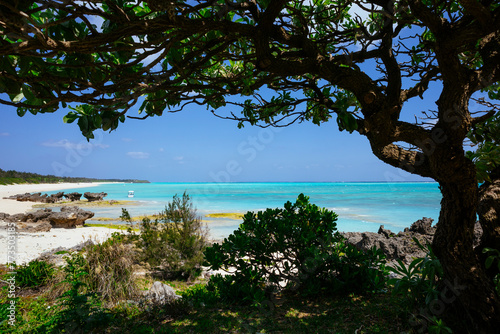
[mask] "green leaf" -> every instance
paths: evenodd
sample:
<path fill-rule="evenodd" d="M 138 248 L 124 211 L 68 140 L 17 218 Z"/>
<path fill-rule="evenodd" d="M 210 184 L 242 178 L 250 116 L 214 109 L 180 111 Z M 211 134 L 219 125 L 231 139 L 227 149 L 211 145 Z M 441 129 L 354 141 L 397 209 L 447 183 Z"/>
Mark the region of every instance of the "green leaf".
<path fill-rule="evenodd" d="M 33 102 L 37 99 L 33 93 L 30 87 L 26 85 L 23 85 L 22 87 L 22 91 L 27 100 L 28 103 L 32 103 Z"/>
<path fill-rule="evenodd" d="M 24 95 L 22 91 L 20 93 L 13 98 L 12 97 L 12 102 L 17 103 L 21 101 L 24 97 Z"/>
<path fill-rule="evenodd" d="M 71 112 L 67 114 L 67 115 L 63 117 L 63 122 L 66 123 L 73 123 L 79 116 L 75 113 Z"/>
<path fill-rule="evenodd" d="M 495 257 L 494 256 L 490 256 L 486 259 L 485 264 L 485 265 L 488 270 L 492 265 L 495 259 Z"/>

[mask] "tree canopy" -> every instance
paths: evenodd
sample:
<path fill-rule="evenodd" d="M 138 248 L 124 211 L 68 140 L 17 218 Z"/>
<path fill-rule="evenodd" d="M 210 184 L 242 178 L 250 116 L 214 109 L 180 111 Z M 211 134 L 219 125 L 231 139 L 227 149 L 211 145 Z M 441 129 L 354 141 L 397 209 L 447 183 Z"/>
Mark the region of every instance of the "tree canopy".
<path fill-rule="evenodd" d="M 500 93 L 500 2 L 492 0 L 213 0 L 150 0 L 146 1 L 108 0 L 77 1 L 65 0 L 24 1 L 0 1 L 0 94 L 0 103 L 16 107 L 19 114 L 57 111 L 61 107 L 71 108 L 64 121 L 77 122 L 84 136 L 91 139 L 95 129 L 112 130 L 127 118 L 146 118 L 188 109 L 192 105 L 205 106 L 216 114 L 224 107 L 232 107 L 233 112 L 218 114 L 223 118 L 238 120 L 239 125 L 284 126 L 294 122 L 311 121 L 317 125 L 335 118 L 339 128 L 366 136 L 375 155 L 384 162 L 422 176 L 435 178 L 443 194 L 442 209 L 433 245 L 449 280 L 460 277 L 469 283 L 458 299 L 456 314 L 465 311 L 475 324 L 474 331 L 489 331 L 500 322 L 500 303 L 482 266 L 473 251 L 472 236 L 476 218 L 477 188 L 476 168 L 466 156 L 464 146 L 467 135 L 478 144 L 482 161 L 498 161 L 497 127 L 499 114 L 496 104 Z M 413 120 L 413 110 L 407 108 L 410 101 L 427 98 L 432 90 L 440 95 L 429 119 Z M 473 104 L 487 106 L 485 112 L 473 113 Z M 495 237 L 500 247 L 500 226 L 497 222 Z"/>
<path fill-rule="evenodd" d="M 67 1 L 13 2 L 1 1 L 1 64 L 0 90 L 11 97 L 0 102 L 18 107 L 20 116 L 27 112 L 52 112 L 71 103 L 82 103 L 64 118 L 68 123 L 77 120 L 84 135 L 91 138 L 94 129 L 115 129 L 133 105 L 140 104 L 138 117 L 149 117 L 183 109 L 190 104 L 204 105 L 212 109 L 231 104 L 243 113 L 234 117 L 254 124 L 260 121 L 269 124 L 287 117 L 291 120 L 311 120 L 318 124 L 336 115 L 340 129 L 367 131 L 366 119 L 379 110 L 382 104 L 390 112 L 388 125 L 398 120 L 405 101 L 422 96 L 433 82 L 457 77 L 459 67 L 470 82 L 470 93 L 480 90 L 498 91 L 497 55 L 498 5 L 493 2 L 405 1 L 173 1 Z M 423 141 L 429 138 L 429 133 L 405 123 L 395 125 L 412 131 Z M 400 135 L 387 139 L 404 142 L 422 149 L 415 141 Z M 374 68 L 369 74 L 361 69 L 364 64 Z M 273 92 L 272 98 L 262 93 L 263 89 Z M 244 96 L 243 101 L 230 96 Z M 476 121 L 470 116 L 469 123 Z"/>

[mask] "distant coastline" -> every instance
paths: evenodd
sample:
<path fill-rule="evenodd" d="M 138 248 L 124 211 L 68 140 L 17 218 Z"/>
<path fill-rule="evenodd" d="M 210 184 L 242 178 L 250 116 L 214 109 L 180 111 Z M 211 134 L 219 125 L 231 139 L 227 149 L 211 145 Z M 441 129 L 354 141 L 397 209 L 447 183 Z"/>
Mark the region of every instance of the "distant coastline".
<path fill-rule="evenodd" d="M 35 173 L 15 171 L 13 170 L 5 171 L 0 168 L 0 185 L 19 184 L 47 184 L 70 183 L 89 183 L 94 182 L 107 183 L 111 182 L 128 183 L 151 183 L 147 180 L 127 179 L 101 179 L 81 177 L 66 177 L 51 175 L 42 175 Z"/>

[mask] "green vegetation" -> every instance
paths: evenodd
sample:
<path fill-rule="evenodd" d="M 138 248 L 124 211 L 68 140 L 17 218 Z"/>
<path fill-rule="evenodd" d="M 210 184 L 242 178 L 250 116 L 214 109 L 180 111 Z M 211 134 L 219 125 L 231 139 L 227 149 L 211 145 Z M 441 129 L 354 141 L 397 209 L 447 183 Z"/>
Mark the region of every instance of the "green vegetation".
<path fill-rule="evenodd" d="M 496 286 L 496 290 L 498 295 L 500 295 L 500 251 L 497 249 L 488 248 L 484 248 L 483 251 L 484 254 L 488 255 L 486 259 L 486 268 L 493 272 L 492 276 L 494 277 L 494 282 Z"/>
<path fill-rule="evenodd" d="M 400 276 L 387 281 L 385 262 L 379 251 L 362 252 L 347 244 L 336 230 L 336 213 L 309 203 L 309 198 L 301 194 L 294 204 L 287 202 L 283 209 L 269 209 L 262 212 L 246 214 L 240 228 L 222 243 L 205 249 L 206 260 L 213 269 L 231 266 L 236 274 L 228 276 L 212 275 L 210 279 L 196 278 L 200 257 L 205 245 L 204 230 L 192 207 L 189 196 L 185 195 L 173 199 L 153 222 L 146 218 L 141 224 L 141 234 L 115 233 L 103 244 L 91 244 L 65 257 L 66 265 L 46 271 L 34 268 L 53 268 L 43 261 L 33 261 L 17 274 L 27 276 L 29 282 L 38 282 L 37 289 L 17 298 L 16 333 L 50 333 L 73 332 L 96 333 L 217 333 L 225 332 L 280 333 L 416 333 L 424 331 L 431 333 L 450 333 L 450 329 L 432 310 L 442 294 L 443 275 L 441 265 L 428 245 L 425 249 L 428 256 L 413 261 L 408 267 L 401 262 L 391 270 Z M 145 300 L 140 292 L 159 279 L 173 287 L 182 298 L 164 305 Z M 0 298 L 0 331 L 11 330 L 6 320 L 9 302 L 5 293 Z M 498 257 L 498 251 L 488 250 L 490 266 Z M 123 210 L 122 218 L 130 223 L 128 212 Z M 133 275 L 137 271 L 148 271 L 146 276 Z M 36 279 L 24 274 L 25 270 L 35 273 Z M 182 280 L 164 281 L 165 275 Z M 5 268 L 0 267 L 0 276 L 6 276 Z M 173 260 L 166 250 L 176 254 Z M 158 268 L 164 273 L 158 277 Z M 189 275 L 178 275 L 179 271 Z"/>
<path fill-rule="evenodd" d="M 54 269 L 52 265 L 45 262 L 37 260 L 33 260 L 27 264 L 15 266 L 16 275 L 15 276 L 16 284 L 21 288 L 27 287 L 28 288 L 36 288 L 44 285 L 51 279 L 54 274 Z"/>
<path fill-rule="evenodd" d="M 477 177 L 479 182 L 491 181 L 498 177 L 498 174 L 492 177 L 493 173 L 500 174 L 500 169 L 500 113 L 492 117 L 485 120 L 484 122 L 478 123 L 468 135 L 468 139 L 476 146 L 476 150 L 466 152 L 468 158 L 474 162 L 477 170 Z M 500 96 L 500 93 L 497 92 L 498 96 Z"/>
<path fill-rule="evenodd" d="M 93 223 L 89 223 L 88 220 L 85 224 L 85 226 L 94 227 L 105 227 L 105 228 L 121 230 L 125 231 L 130 229 L 135 232 L 140 231 L 140 229 L 138 228 L 133 228 L 131 229 L 130 225 L 118 224 L 107 224 Z M 111 220 L 115 220 L 117 219 L 113 219 Z"/>
<path fill-rule="evenodd" d="M 206 214 L 205 217 L 214 218 L 225 218 L 230 219 L 239 220 L 243 219 L 244 215 L 245 214 L 239 213 L 212 213 L 210 214 Z"/>
<path fill-rule="evenodd" d="M 75 183 L 98 182 L 113 182 L 136 183 L 149 183 L 149 181 L 141 180 L 134 180 L 128 179 L 124 180 L 120 179 L 101 179 L 78 177 L 63 177 L 51 175 L 42 175 L 34 173 L 14 171 L 14 170 L 5 171 L 0 168 L 0 185 L 17 184 L 29 183 L 33 184 L 44 183 Z"/>
<path fill-rule="evenodd" d="M 452 333 L 451 329 L 440 318 L 441 312 L 437 314 L 432 309 L 441 303 L 442 305 L 450 297 L 443 293 L 443 288 L 444 284 L 443 279 L 444 276 L 442 267 L 439 261 L 434 254 L 430 245 L 422 246 L 417 239 L 414 239 L 415 243 L 422 249 L 426 251 L 426 257 L 414 259 L 407 267 L 400 259 L 395 267 L 389 267 L 390 270 L 399 276 L 388 281 L 393 286 L 393 293 L 401 295 L 404 301 L 401 308 L 410 316 L 414 325 L 422 328 L 426 328 L 432 333 Z M 440 299 L 446 299 L 442 302 Z"/>
<path fill-rule="evenodd" d="M 295 204 L 289 202 L 285 203 L 284 209 L 269 209 L 257 213 L 249 212 L 245 214 L 243 222 L 222 244 L 216 243 L 205 251 L 205 259 L 212 270 L 226 269 L 232 271 L 234 275 L 221 276 L 217 275 L 212 277 L 209 283 L 209 287 L 219 292 L 222 298 L 231 302 L 260 303 L 274 293 L 284 290 L 299 292 L 304 295 L 361 293 L 379 290 L 385 286 L 385 258 L 379 250 L 365 253 L 346 243 L 344 239 L 336 230 L 337 215 L 333 212 L 310 203 L 308 197 L 300 193 Z"/>
<path fill-rule="evenodd" d="M 137 288 L 133 278 L 133 267 L 136 249 L 134 244 L 124 242 L 125 238 L 116 231 L 111 238 L 100 244 L 90 245 L 86 247 L 85 251 L 86 255 L 83 269 L 88 273 L 86 279 L 88 283 L 88 289 L 97 293 L 104 301 L 112 303 L 125 299 L 131 299 L 137 295 Z"/>
<path fill-rule="evenodd" d="M 460 276 L 468 285 L 450 306 L 457 319 L 468 319 L 467 325 L 456 329 L 473 332 L 494 332 L 500 327 L 500 303 L 485 265 L 470 247 L 478 206 L 478 169 L 465 155 L 466 136 L 475 130 L 479 149 L 474 159 L 478 164 L 480 178 L 488 179 L 491 162 L 498 161 L 498 142 L 485 135 L 479 124 L 499 114 L 500 84 L 499 39 L 500 3 L 496 1 L 374 1 L 291 0 L 283 1 L 166 1 L 95 0 L 91 1 L 14 1 L 2 6 L 0 65 L 0 92 L 5 96 L 0 103 L 16 107 L 18 115 L 49 113 L 68 107 L 71 111 L 62 119 L 67 123 L 76 123 L 84 137 L 92 139 L 96 130 L 113 131 L 128 118 L 145 119 L 185 110 L 191 105 L 202 105 L 219 117 L 235 120 L 237 125 L 282 126 L 308 121 L 318 125 L 330 121 L 336 122 L 338 129 L 364 136 L 376 157 L 393 167 L 437 181 L 443 195 L 441 213 L 433 247 L 448 281 Z M 493 240 L 499 228 L 497 219 L 494 228 L 484 229 L 485 239 Z M 414 107 L 422 105 L 423 120 Z M 388 178 L 400 179 L 400 174 L 389 174 Z"/>
<path fill-rule="evenodd" d="M 159 267 L 169 275 L 176 277 L 194 278 L 198 276 L 201 271 L 201 264 L 203 261 L 203 252 L 207 244 L 208 229 L 203 224 L 193 208 L 190 196 L 184 193 L 182 197 L 175 195 L 172 202 L 168 203 L 164 210 L 156 216 L 154 221 L 146 217 L 140 225 L 141 231 L 137 241 L 137 245 L 142 251 L 140 258 L 141 261 L 145 261 L 152 266 Z M 132 222 L 128 212 L 124 211 L 125 220 Z"/>

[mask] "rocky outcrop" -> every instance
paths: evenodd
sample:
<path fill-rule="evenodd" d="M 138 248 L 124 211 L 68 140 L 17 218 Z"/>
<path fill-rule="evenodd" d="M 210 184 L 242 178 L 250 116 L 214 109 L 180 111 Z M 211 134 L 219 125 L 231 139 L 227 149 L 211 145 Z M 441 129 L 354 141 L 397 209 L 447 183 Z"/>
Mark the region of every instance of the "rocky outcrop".
<path fill-rule="evenodd" d="M 50 227 L 59 228 L 73 228 L 77 226 L 83 226 L 86 220 L 93 217 L 94 213 L 89 211 L 83 210 L 75 206 L 70 206 L 68 207 L 63 207 L 60 212 L 54 212 L 50 209 L 43 209 L 32 212 L 11 215 L 4 213 L 0 213 L 0 220 L 7 222 L 15 222 L 17 225 L 18 231 L 23 232 L 30 232 L 49 231 Z"/>
<path fill-rule="evenodd" d="M 157 304 L 167 304 L 172 302 L 182 297 L 177 295 L 174 289 L 168 285 L 165 284 L 158 281 L 155 281 L 149 291 L 146 292 L 145 297 L 151 302 Z"/>
<path fill-rule="evenodd" d="M 432 226 L 433 219 L 428 218 L 424 218 L 412 224 L 410 228 L 406 228 L 404 232 L 397 233 L 397 235 L 381 226 L 378 233 L 368 232 L 348 232 L 344 234 L 348 242 L 354 245 L 359 249 L 367 250 L 375 247 L 381 250 L 386 256 L 388 261 L 401 260 L 406 263 L 412 262 L 413 258 L 425 256 L 425 252 L 420 249 L 414 239 L 415 237 L 423 246 L 431 242 L 436 228 Z"/>
<path fill-rule="evenodd" d="M 12 199 L 23 202 L 34 202 L 51 203 L 55 203 L 60 201 L 63 199 L 64 193 L 60 192 L 55 194 L 50 195 L 38 193 L 36 193 L 30 194 L 32 193 L 19 194 L 8 197 L 5 198 L 7 199 Z"/>
<path fill-rule="evenodd" d="M 81 199 L 82 195 L 81 193 L 73 192 L 74 193 L 65 194 L 64 197 L 65 197 L 71 201 L 79 201 Z"/>
<path fill-rule="evenodd" d="M 422 245 L 431 244 L 435 233 L 436 227 L 432 225 L 433 219 L 425 217 L 411 224 L 410 228 L 405 228 L 403 232 L 396 234 L 384 228 L 384 224 L 380 226 L 378 233 L 368 232 L 349 232 L 343 233 L 348 242 L 354 245 L 359 249 L 368 250 L 375 247 L 381 250 L 386 256 L 389 262 L 400 260 L 408 264 L 415 258 L 423 257 L 427 254 L 418 245 L 415 239 Z M 481 237 L 481 226 L 477 223 L 475 227 L 474 241 L 474 245 L 477 246 Z"/>
<path fill-rule="evenodd" d="M 83 196 L 90 202 L 98 201 L 102 201 L 105 196 L 107 196 L 107 193 L 102 192 L 100 193 L 95 193 L 85 192 Z"/>
<path fill-rule="evenodd" d="M 77 226 L 83 226 L 86 220 L 92 218 L 94 215 L 94 213 L 89 211 L 83 210 L 78 207 L 74 206 L 70 206 L 61 208 L 61 212 L 56 212 L 52 214 L 48 218 L 53 228 L 73 228 Z"/>

